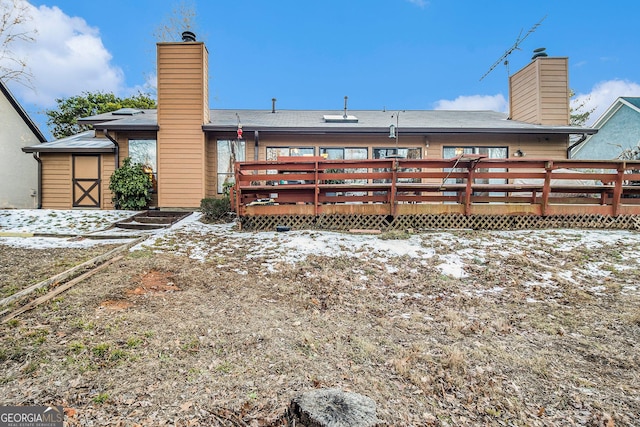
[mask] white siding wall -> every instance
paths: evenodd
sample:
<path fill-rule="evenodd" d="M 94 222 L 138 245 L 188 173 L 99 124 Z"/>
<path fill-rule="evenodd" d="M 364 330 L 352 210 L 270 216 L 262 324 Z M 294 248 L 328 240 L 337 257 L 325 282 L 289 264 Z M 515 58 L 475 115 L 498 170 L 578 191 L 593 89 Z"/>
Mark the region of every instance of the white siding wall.
<path fill-rule="evenodd" d="M 40 142 L 2 92 L 0 94 L 0 208 L 37 208 L 37 162 L 32 155 L 22 152 L 21 148 L 27 146 L 34 145 Z"/>

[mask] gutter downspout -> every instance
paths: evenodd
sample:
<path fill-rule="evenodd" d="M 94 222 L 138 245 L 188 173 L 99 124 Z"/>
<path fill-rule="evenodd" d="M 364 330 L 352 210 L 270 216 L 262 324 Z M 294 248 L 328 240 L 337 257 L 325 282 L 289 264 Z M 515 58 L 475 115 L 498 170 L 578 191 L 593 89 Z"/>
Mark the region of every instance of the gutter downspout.
<path fill-rule="evenodd" d="M 40 153 L 34 151 L 33 156 L 35 160 L 36 160 L 38 164 L 37 171 L 37 209 L 42 209 L 42 162 L 38 154 Z"/>
<path fill-rule="evenodd" d="M 259 159 L 259 131 L 255 130 L 257 131 L 254 131 L 254 145 L 255 143 L 254 152 L 254 160 L 258 161 Z"/>
<path fill-rule="evenodd" d="M 580 144 L 585 141 L 589 134 L 583 133 L 579 140 L 575 143 L 571 145 L 567 148 L 567 159 L 571 159 L 571 152 L 573 149 L 574 148 Z"/>
<path fill-rule="evenodd" d="M 115 163 L 114 170 L 120 169 L 119 168 L 119 146 L 118 142 L 114 138 L 109 135 L 108 130 L 104 129 L 103 132 L 104 136 L 108 138 L 115 146 L 115 159 L 114 165 Z"/>

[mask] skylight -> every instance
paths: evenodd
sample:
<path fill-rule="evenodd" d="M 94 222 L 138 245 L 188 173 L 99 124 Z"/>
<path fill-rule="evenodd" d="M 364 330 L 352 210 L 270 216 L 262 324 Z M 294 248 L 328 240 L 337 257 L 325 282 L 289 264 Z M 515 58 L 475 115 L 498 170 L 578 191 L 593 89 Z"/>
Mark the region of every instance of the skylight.
<path fill-rule="evenodd" d="M 143 111 L 137 109 L 131 108 L 122 108 L 120 109 L 112 112 L 112 115 L 125 115 L 130 116 L 143 113 Z"/>
<path fill-rule="evenodd" d="M 323 118 L 326 123 L 358 123 L 358 119 L 356 116 L 350 115 L 324 115 Z"/>

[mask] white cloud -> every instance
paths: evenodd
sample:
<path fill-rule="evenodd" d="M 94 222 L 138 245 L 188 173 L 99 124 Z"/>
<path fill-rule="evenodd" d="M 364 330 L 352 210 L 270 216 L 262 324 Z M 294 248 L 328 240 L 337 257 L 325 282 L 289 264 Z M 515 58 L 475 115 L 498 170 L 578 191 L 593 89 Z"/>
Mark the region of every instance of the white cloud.
<path fill-rule="evenodd" d="M 36 41 L 32 43 L 16 42 L 13 48 L 16 54 L 25 58 L 33 76 L 32 89 L 16 85 L 12 89 L 22 101 L 39 105 L 46 108 L 54 106 L 56 98 L 78 95 L 84 91 L 101 91 L 118 93 L 124 90 L 124 74 L 121 68 L 111 63 L 112 55 L 103 45 L 98 29 L 88 25 L 84 19 L 67 15 L 57 7 L 41 6 L 37 8 L 28 3 L 28 9 L 32 19 L 27 25 L 37 28 Z"/>
<path fill-rule="evenodd" d="M 502 94 L 498 94 L 496 95 L 480 95 L 460 96 L 453 100 L 440 100 L 434 103 L 434 109 L 439 110 L 473 110 L 478 111 L 483 110 L 487 110 L 503 112 L 507 112 L 508 108 L 508 102 Z"/>
<path fill-rule="evenodd" d="M 585 106 L 579 111 L 585 111 L 594 110 L 591 114 L 587 125 L 592 125 L 615 101 L 618 97 L 627 96 L 640 96 L 640 84 L 626 80 L 614 79 L 597 83 L 592 89 L 590 93 L 582 94 L 578 94 L 570 101 L 573 109 L 582 104 Z"/>

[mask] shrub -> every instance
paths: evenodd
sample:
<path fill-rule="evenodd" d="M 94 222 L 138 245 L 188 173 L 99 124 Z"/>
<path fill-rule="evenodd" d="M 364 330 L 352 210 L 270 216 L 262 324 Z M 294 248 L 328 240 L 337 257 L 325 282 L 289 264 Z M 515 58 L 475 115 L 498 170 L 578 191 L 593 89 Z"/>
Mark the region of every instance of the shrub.
<path fill-rule="evenodd" d="M 230 219 L 231 207 L 230 200 L 227 196 L 222 198 L 206 198 L 201 200 L 200 208 L 204 216 L 204 220 L 208 222 L 226 222 Z"/>
<path fill-rule="evenodd" d="M 148 174 L 144 172 L 143 165 L 139 164 L 131 164 L 131 158 L 125 158 L 121 167 L 115 170 L 111 176 L 109 188 L 113 193 L 113 200 L 116 209 L 133 210 L 141 210 L 147 207 L 151 199 L 152 180 Z"/>

